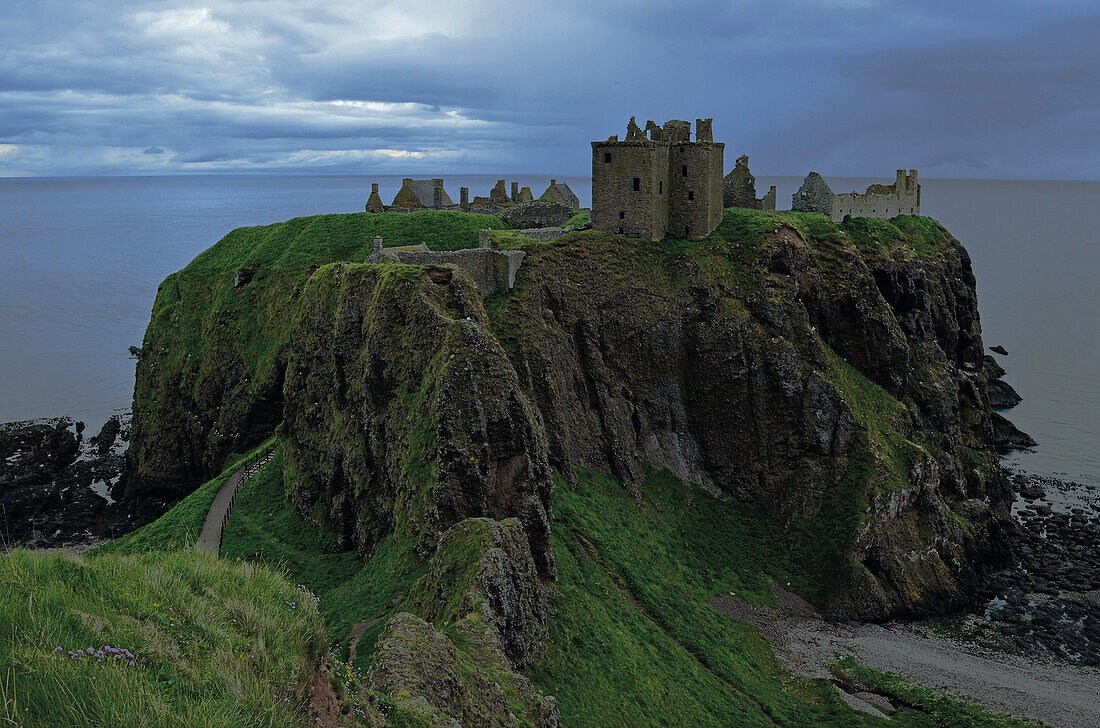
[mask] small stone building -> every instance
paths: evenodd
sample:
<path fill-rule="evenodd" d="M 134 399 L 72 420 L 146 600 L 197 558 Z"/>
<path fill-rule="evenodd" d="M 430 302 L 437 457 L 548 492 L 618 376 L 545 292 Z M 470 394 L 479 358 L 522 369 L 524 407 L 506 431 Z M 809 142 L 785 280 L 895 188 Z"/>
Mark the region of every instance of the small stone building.
<path fill-rule="evenodd" d="M 454 203 L 446 192 L 443 185 L 443 179 L 418 179 L 404 178 L 402 182 L 402 186 L 395 197 L 391 206 L 395 208 L 414 209 L 432 208 L 436 209 L 452 206 Z"/>
<path fill-rule="evenodd" d="M 743 155 L 736 160 L 735 167 L 723 180 L 723 207 L 730 208 L 740 208 L 770 210 L 775 210 L 776 192 L 776 186 L 771 186 L 769 192 L 761 199 L 756 198 L 755 178 L 751 173 L 748 166 L 748 155 Z"/>
<path fill-rule="evenodd" d="M 592 143 L 593 161 L 592 226 L 601 231 L 654 240 L 670 235 L 696 240 L 704 238 L 720 225 L 722 213 L 724 143 L 713 142 L 711 119 L 697 119 L 695 141 L 691 140 L 691 124 L 682 120 L 670 120 L 662 127 L 649 120 L 644 132 L 631 117 L 624 141 L 614 135 L 605 141 Z"/>
<path fill-rule="evenodd" d="M 550 185 L 548 187 L 540 197 L 539 200 L 546 202 L 559 202 L 569 205 L 571 209 L 575 211 L 580 208 L 580 204 L 579 199 L 567 184 L 563 182 L 559 182 L 555 179 L 551 179 Z"/>

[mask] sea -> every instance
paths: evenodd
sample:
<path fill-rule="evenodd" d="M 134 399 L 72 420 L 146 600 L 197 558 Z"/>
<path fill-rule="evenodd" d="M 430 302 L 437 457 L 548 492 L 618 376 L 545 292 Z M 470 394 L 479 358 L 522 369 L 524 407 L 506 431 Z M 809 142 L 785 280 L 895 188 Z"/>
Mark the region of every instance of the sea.
<path fill-rule="evenodd" d="M 131 405 L 135 362 L 126 353 L 131 345 L 140 346 L 158 284 L 235 227 L 273 223 L 298 216 L 362 210 L 373 182 L 380 182 L 382 199 L 391 199 L 401 184 L 394 176 L 220 176 L 0 179 L 0 422 L 70 415 L 94 432 L 113 413 Z M 984 343 L 1002 346 L 1010 353 L 997 357 L 1024 402 L 1005 414 L 1040 445 L 1008 457 L 1008 464 L 1034 473 L 1074 481 L 1100 490 L 1100 216 L 1100 182 L 1000 181 L 922 179 L 922 212 L 941 221 L 970 251 L 977 280 Z M 472 195 L 487 194 L 497 176 L 447 177 L 447 191 L 457 202 L 459 186 L 469 186 Z M 757 177 L 759 195 L 775 183 L 780 207 L 787 207 L 800 177 Z M 549 183 L 549 174 L 508 176 L 539 195 Z M 862 190 L 876 179 L 828 178 L 834 191 Z M 562 176 L 587 206 L 592 182 L 587 178 Z"/>

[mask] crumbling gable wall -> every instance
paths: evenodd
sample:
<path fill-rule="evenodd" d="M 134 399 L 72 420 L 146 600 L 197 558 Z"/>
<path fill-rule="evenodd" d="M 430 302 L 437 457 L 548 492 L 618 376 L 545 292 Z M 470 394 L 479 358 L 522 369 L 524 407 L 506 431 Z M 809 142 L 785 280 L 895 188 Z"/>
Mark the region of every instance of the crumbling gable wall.
<path fill-rule="evenodd" d="M 756 198 L 755 178 L 749 170 L 747 155 L 743 155 L 736 160 L 734 169 L 723 178 L 723 207 L 771 210 L 775 210 L 776 186 L 771 186 L 768 193 L 761 199 Z"/>
<path fill-rule="evenodd" d="M 569 205 L 572 210 L 577 211 L 580 206 L 579 199 L 576 195 L 566 183 L 560 182 L 555 179 L 551 179 L 550 185 L 539 198 L 540 201 L 551 202 L 557 202 Z"/>
<path fill-rule="evenodd" d="M 792 196 L 792 211 L 818 212 L 831 216 L 832 210 L 833 192 L 818 172 L 809 172 L 802 185 Z"/>

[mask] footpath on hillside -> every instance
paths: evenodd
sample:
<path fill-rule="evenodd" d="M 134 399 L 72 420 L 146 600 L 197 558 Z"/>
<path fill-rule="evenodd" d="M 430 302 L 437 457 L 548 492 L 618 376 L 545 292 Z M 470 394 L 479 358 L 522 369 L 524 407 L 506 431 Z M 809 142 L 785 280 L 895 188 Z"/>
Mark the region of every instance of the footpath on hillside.
<path fill-rule="evenodd" d="M 270 461 L 274 454 L 274 448 L 272 447 L 252 458 L 230 476 L 217 494 L 208 513 L 201 532 L 195 546 L 198 551 L 204 553 L 219 554 L 225 525 L 231 513 L 233 503 L 240 487 L 258 472 L 263 465 Z"/>

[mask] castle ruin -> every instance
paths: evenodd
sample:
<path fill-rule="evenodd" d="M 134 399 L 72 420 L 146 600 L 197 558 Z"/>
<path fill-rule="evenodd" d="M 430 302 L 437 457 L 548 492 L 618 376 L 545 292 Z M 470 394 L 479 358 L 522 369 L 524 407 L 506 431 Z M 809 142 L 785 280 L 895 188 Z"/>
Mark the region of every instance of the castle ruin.
<path fill-rule="evenodd" d="M 487 214 L 498 214 L 515 206 L 534 201 L 533 194 L 529 186 L 520 187 L 518 182 L 512 181 L 509 189 L 506 179 L 499 179 L 487 196 L 475 196 L 471 200 L 468 187 L 460 187 L 460 202 L 456 205 L 445 189 L 443 179 L 419 179 L 405 178 L 392 203 L 386 206 L 379 195 L 379 183 L 374 182 L 365 207 L 365 212 L 408 212 L 428 209 L 447 210 Z M 540 199 L 545 200 L 561 201 L 575 211 L 579 208 L 579 199 L 567 185 L 552 179 L 550 185 Z"/>
<path fill-rule="evenodd" d="M 843 221 L 846 216 L 888 219 L 901 214 L 920 215 L 920 188 L 917 170 L 897 169 L 895 182 L 891 185 L 875 184 L 868 187 L 865 193 L 833 193 L 819 173 L 813 171 L 806 177 L 804 183 L 792 197 L 792 210 L 801 211 L 820 212 L 827 215 L 835 222 Z"/>
<path fill-rule="evenodd" d="M 649 120 L 644 132 L 631 117 L 625 140 L 620 141 L 617 135 L 601 142 L 592 142 L 592 202 L 591 225 L 598 230 L 657 241 L 669 235 L 695 240 L 704 238 L 716 229 L 721 221 L 724 143 L 713 142 L 712 119 L 697 119 L 695 141 L 691 141 L 691 124 L 682 120 L 670 120 L 662 127 Z"/>
<path fill-rule="evenodd" d="M 768 193 L 762 198 L 756 199 L 755 178 L 751 173 L 748 166 L 748 155 L 743 155 L 736 160 L 735 167 L 723 180 L 723 208 L 741 208 L 767 210 L 776 210 L 776 186 L 772 185 Z"/>

